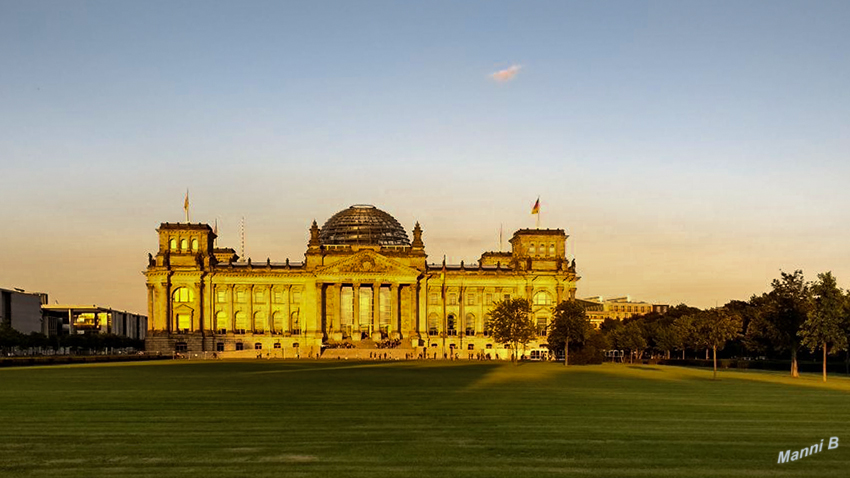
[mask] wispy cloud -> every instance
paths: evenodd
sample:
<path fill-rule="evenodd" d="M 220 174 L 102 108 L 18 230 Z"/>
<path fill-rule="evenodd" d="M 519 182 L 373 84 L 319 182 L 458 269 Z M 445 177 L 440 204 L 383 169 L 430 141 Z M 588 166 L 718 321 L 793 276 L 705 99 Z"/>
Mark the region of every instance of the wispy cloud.
<path fill-rule="evenodd" d="M 495 72 L 490 75 L 492 79 L 496 81 L 503 82 L 511 81 L 517 74 L 522 67 L 519 65 L 515 64 L 505 69 L 501 70 Z"/>

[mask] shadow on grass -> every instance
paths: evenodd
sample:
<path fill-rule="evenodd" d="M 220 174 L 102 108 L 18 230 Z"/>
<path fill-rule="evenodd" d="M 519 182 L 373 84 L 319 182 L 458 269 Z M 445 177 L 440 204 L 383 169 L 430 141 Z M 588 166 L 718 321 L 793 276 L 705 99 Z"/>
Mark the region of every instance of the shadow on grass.
<path fill-rule="evenodd" d="M 627 368 L 639 370 L 655 371 L 660 372 L 664 370 L 662 369 L 657 367 L 653 367 L 636 365 L 628 365 Z"/>

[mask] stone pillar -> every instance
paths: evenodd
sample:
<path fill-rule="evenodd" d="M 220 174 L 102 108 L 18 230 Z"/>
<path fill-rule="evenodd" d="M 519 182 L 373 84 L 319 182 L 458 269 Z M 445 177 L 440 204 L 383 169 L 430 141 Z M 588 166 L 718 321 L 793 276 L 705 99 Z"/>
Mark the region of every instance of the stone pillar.
<path fill-rule="evenodd" d="M 380 281 L 372 284 L 373 298 L 372 305 L 373 309 L 372 320 L 372 332 L 371 337 L 373 341 L 378 342 L 381 340 L 380 325 L 380 294 L 381 286 Z"/>
<path fill-rule="evenodd" d="M 360 283 L 354 283 L 352 288 L 353 290 L 353 306 L 352 329 L 352 337 L 351 337 L 353 341 L 360 341 L 361 337 L 360 328 L 360 305 L 359 301 L 360 297 Z"/>
<path fill-rule="evenodd" d="M 556 286 L 556 306 L 562 302 L 564 300 L 563 297 L 564 288 L 563 284 L 559 283 Z"/>
<path fill-rule="evenodd" d="M 272 306 L 273 288 L 271 285 L 267 285 L 265 290 L 268 292 L 267 303 L 267 326 L 265 331 L 265 335 L 270 335 L 275 332 L 274 327 L 273 310 Z"/>
<path fill-rule="evenodd" d="M 253 307 L 254 299 L 254 285 L 252 284 L 248 290 L 248 317 L 250 329 L 250 333 L 253 335 L 256 330 L 256 325 L 254 319 L 254 311 Z"/>
<path fill-rule="evenodd" d="M 389 322 L 390 338 L 394 340 L 400 339 L 401 322 L 399 312 L 399 285 L 396 283 L 390 283 L 390 320 Z"/>
<path fill-rule="evenodd" d="M 234 290 L 235 288 L 233 284 L 228 284 L 227 288 L 229 292 L 230 301 L 229 304 L 230 320 L 231 324 L 228 328 L 231 333 L 235 333 L 236 327 L 236 321 L 235 317 L 236 313 L 235 291 Z"/>
<path fill-rule="evenodd" d="M 193 316 L 190 323 L 190 332 L 200 331 L 203 335 L 204 328 L 203 323 L 204 316 L 203 311 L 203 293 L 202 282 L 194 282 L 194 286 L 197 293 L 195 297 Z"/>
<path fill-rule="evenodd" d="M 485 298 L 486 296 L 484 287 L 477 288 L 477 292 L 479 296 L 479 313 L 477 318 L 476 329 L 476 335 L 483 336 L 485 331 L 484 328 L 484 317 L 485 313 L 489 310 L 490 305 L 485 303 Z"/>
<path fill-rule="evenodd" d="M 284 285 L 284 297 L 285 301 L 284 314 L 285 314 L 284 321 L 284 327 L 288 333 L 292 334 L 292 330 L 291 305 L 291 285 Z"/>
<path fill-rule="evenodd" d="M 343 313 L 343 308 L 341 292 L 342 286 L 341 283 L 337 283 L 333 286 L 337 303 L 335 318 L 329 314 L 329 320 L 331 320 L 334 325 L 329 327 L 329 332 L 332 332 L 332 338 L 336 341 L 342 341 L 343 339 L 342 325 L 341 321 Z"/>
<path fill-rule="evenodd" d="M 324 284 L 320 282 L 317 282 L 315 287 L 316 293 L 316 303 L 315 328 L 311 331 L 314 337 L 318 339 L 322 338 L 324 334 L 323 325 L 324 320 L 323 301 Z"/>
<path fill-rule="evenodd" d="M 465 336 L 466 330 L 465 302 L 465 296 L 468 288 L 462 285 L 459 288 L 458 296 L 459 304 L 458 322 L 456 326 L 458 330 L 458 333 L 461 338 L 461 346 L 464 334 Z"/>

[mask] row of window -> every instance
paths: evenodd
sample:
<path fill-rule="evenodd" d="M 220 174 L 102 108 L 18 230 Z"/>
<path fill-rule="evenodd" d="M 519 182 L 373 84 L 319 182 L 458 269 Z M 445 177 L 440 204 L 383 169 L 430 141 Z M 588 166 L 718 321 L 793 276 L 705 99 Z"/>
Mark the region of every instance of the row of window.
<path fill-rule="evenodd" d="M 185 238 L 179 239 L 179 249 L 178 246 L 178 239 L 173 237 L 169 239 L 169 250 L 173 252 L 187 252 L 191 250 L 193 252 L 197 252 L 199 243 L 197 238 L 192 238 L 191 242 Z"/>
<path fill-rule="evenodd" d="M 194 302 L 194 294 L 193 290 L 185 287 L 176 288 L 172 293 L 172 298 L 174 303 L 189 303 Z M 245 290 L 237 290 L 234 295 L 235 302 L 240 303 L 246 303 L 247 295 Z M 216 303 L 227 303 L 227 291 L 223 290 L 216 290 Z M 273 291 L 273 303 L 285 303 L 285 295 L 283 291 Z M 254 291 L 254 303 L 266 303 L 265 291 Z M 292 303 L 297 304 L 301 302 L 301 295 L 300 291 L 292 291 Z"/>
<path fill-rule="evenodd" d="M 552 305 L 554 301 L 551 294 L 546 291 L 540 291 L 533 295 L 533 305 L 546 306 Z M 452 292 L 446 295 L 446 305 L 459 305 L 457 293 Z M 435 293 L 429 293 L 429 305 L 439 305 L 439 294 Z M 476 305 L 476 296 L 473 292 L 466 295 L 467 305 Z M 485 305 L 493 303 L 493 294 L 487 293 L 484 300 Z M 511 297 L 511 294 L 503 294 L 503 299 L 508 301 Z"/>
<path fill-rule="evenodd" d="M 647 313 L 651 311 L 651 306 L 613 306 L 612 310 L 615 312 L 628 312 L 643 313 Z"/>
<path fill-rule="evenodd" d="M 531 256 L 538 257 L 542 256 L 547 257 L 555 257 L 556 253 L 555 244 L 551 242 L 548 247 L 548 255 L 547 252 L 547 247 L 545 243 L 540 243 L 537 247 L 534 243 L 530 243 L 528 249 L 528 255 Z"/>
<path fill-rule="evenodd" d="M 272 298 L 273 303 L 286 303 L 286 296 L 285 291 L 279 290 L 273 290 Z M 248 294 L 246 290 L 236 290 L 234 294 L 234 299 L 236 303 L 246 303 Z M 253 292 L 253 303 L 266 303 L 266 291 L 258 290 Z M 216 290 L 216 303 L 224 303 L 228 302 L 228 294 L 226 290 Z M 301 303 L 301 291 L 292 291 L 291 296 L 292 303 Z"/>

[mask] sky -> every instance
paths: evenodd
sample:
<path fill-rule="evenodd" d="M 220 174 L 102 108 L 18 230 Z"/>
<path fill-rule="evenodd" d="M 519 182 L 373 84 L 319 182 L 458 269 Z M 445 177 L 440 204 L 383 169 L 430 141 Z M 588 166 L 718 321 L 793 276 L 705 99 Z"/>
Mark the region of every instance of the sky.
<path fill-rule="evenodd" d="M 538 1 L 509 2 L 297 1 L 0 1 L 0 286 L 47 292 L 51 302 L 101 305 L 146 313 L 145 269 L 148 252 L 156 252 L 159 223 L 184 221 L 183 200 L 188 188 L 193 222 L 220 223 L 219 245 L 239 248 L 239 222 L 245 217 L 246 255 L 257 261 L 302 260 L 313 219 L 321 226 L 332 214 L 353 204 L 373 204 L 396 217 L 409 232 L 420 221 L 430 262 L 475 262 L 483 251 L 499 250 L 499 233 L 536 226 L 530 207 L 541 198 L 541 227 L 566 229 L 579 273 L 578 296 L 629 297 L 650 302 L 711 307 L 765 292 L 782 271 L 801 269 L 809 280 L 830 269 L 844 288 L 850 286 L 850 2 Z"/>

